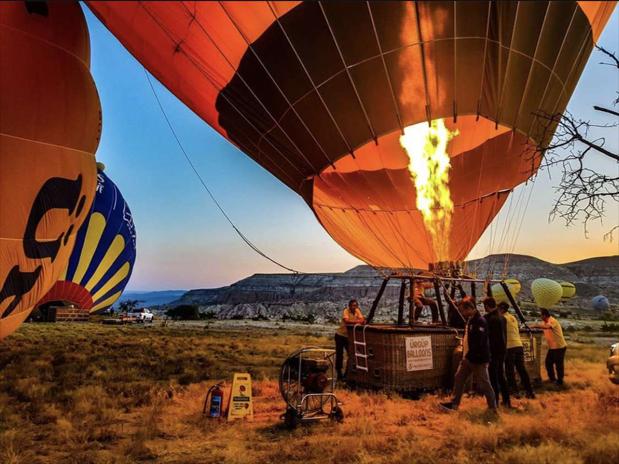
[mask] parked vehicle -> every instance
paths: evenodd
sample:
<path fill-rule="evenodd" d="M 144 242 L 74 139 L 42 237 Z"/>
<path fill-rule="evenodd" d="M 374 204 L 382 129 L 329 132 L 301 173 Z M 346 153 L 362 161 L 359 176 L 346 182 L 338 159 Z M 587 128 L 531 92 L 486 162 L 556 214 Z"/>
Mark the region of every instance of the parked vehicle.
<path fill-rule="evenodd" d="M 152 312 L 147 308 L 136 308 L 127 313 L 127 317 L 134 318 L 136 322 L 140 323 L 153 322 L 154 316 Z"/>

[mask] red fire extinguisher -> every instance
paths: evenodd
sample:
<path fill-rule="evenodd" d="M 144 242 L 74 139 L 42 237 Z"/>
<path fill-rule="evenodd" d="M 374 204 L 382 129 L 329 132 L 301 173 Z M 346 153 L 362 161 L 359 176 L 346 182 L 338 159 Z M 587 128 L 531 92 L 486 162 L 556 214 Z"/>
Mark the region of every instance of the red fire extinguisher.
<path fill-rule="evenodd" d="M 203 414 L 207 414 L 207 408 L 208 410 L 208 417 L 213 418 L 218 418 L 222 416 L 223 412 L 223 401 L 224 393 L 222 388 L 223 384 L 219 383 L 209 388 L 205 400 L 203 410 Z"/>

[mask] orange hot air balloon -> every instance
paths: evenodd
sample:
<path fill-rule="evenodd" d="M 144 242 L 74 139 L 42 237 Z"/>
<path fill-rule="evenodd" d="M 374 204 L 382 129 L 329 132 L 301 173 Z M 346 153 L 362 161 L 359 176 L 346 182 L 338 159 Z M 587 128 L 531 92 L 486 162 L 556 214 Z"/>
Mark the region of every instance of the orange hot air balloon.
<path fill-rule="evenodd" d="M 83 14 L 77 3 L 10 2 L 0 6 L 0 340 L 16 329 L 39 299 L 49 290 L 67 265 L 77 231 L 88 214 L 95 194 L 96 178 L 95 152 L 100 135 L 101 114 L 98 96 L 89 69 L 90 57 L 88 32 Z"/>
<path fill-rule="evenodd" d="M 533 175 L 541 162 L 534 148 L 551 137 L 554 128 L 545 128 L 538 114 L 564 111 L 593 47 L 614 7 L 614 2 L 450 2 L 420 2 L 138 2 L 89 2 L 89 7 L 142 64 L 204 120 L 305 199 L 329 234 L 349 252 L 375 267 L 424 268 L 439 260 L 463 260 L 502 206 L 512 189 Z M 443 146 L 443 156 L 434 158 L 429 178 L 418 166 L 402 134 L 416 133 L 420 122 L 429 126 L 424 145 Z M 435 183 L 434 172 L 448 166 L 441 184 Z M 427 203 L 428 193 L 441 201 Z"/>

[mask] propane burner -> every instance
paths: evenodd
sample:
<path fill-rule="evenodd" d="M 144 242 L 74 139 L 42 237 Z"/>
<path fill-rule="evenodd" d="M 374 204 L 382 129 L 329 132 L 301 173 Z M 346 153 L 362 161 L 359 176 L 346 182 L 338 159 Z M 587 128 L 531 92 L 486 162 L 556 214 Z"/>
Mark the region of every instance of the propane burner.
<path fill-rule="evenodd" d="M 429 264 L 429 271 L 436 276 L 441 277 L 454 278 L 458 278 L 462 276 L 462 261 L 441 261 L 439 262 Z"/>

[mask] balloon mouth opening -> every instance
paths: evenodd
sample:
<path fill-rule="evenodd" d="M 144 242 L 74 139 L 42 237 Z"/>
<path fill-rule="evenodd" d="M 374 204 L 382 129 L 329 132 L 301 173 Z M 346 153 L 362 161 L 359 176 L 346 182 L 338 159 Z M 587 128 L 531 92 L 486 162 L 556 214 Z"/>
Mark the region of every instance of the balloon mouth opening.
<path fill-rule="evenodd" d="M 453 206 L 450 229 L 439 239 L 448 245 L 444 253 L 437 252 L 417 205 L 417 191 L 409 169 L 410 158 L 400 142 L 400 130 L 379 137 L 377 143 L 370 141 L 350 154 L 344 156 L 312 179 L 311 207 L 327 232 L 350 253 L 369 264 L 381 268 L 404 269 L 429 269 L 430 263 L 464 260 L 479 238 L 502 207 L 513 188 L 528 179 L 539 167 L 539 158 L 533 161 L 522 152 L 530 148 L 529 138 L 484 118 L 470 115 L 458 117 L 457 124 L 450 118 L 443 120 L 446 131 L 458 131 L 459 135 L 448 140 L 446 151 L 450 165 L 449 178 L 445 185 L 448 189 Z M 431 214 L 442 213 L 439 205 L 431 205 Z"/>

